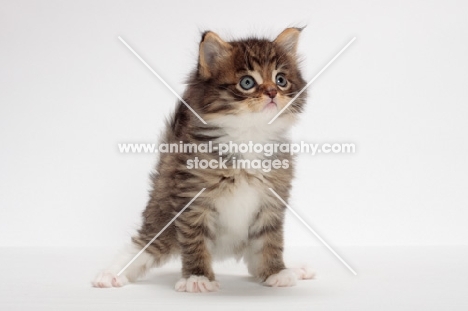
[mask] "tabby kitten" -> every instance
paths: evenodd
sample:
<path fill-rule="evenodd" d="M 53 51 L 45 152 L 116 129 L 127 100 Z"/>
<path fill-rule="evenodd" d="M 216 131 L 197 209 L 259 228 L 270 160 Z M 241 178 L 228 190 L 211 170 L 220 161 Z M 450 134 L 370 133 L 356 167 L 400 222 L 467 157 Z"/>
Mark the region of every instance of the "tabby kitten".
<path fill-rule="evenodd" d="M 269 157 L 255 153 L 230 153 L 222 156 L 228 161 L 228 168 L 208 169 L 187 169 L 187 161 L 196 157 L 209 160 L 219 158 L 218 152 L 208 153 L 162 153 L 152 178 L 152 189 L 147 207 L 143 213 L 143 224 L 129 246 L 117 259 L 113 265 L 99 274 L 93 282 L 94 287 L 118 287 L 135 280 L 152 267 L 160 266 L 175 256 L 180 256 L 182 261 L 182 277 L 175 285 L 176 291 L 199 292 L 216 291 L 219 287 L 212 268 L 212 260 L 230 257 L 243 258 L 250 273 L 266 286 L 293 286 L 297 279 L 312 278 L 312 273 L 306 269 L 286 269 L 283 259 L 283 230 L 285 206 L 269 191 L 270 187 L 286 201 L 289 196 L 293 174 L 293 159 L 288 153 L 277 153 Z M 210 31 L 203 34 L 199 48 L 198 68 L 190 75 L 183 98 L 208 124 L 203 123 L 179 100 L 174 116 L 167 124 L 162 143 L 192 143 L 199 144 L 211 141 L 215 144 L 231 142 L 236 143 L 289 143 L 287 133 L 305 104 L 306 94 L 302 93 L 271 125 L 267 123 L 306 85 L 298 68 L 296 51 L 300 28 L 287 28 L 273 41 L 255 38 L 237 41 L 225 42 L 216 34 Z M 233 168 L 232 164 L 235 159 L 271 159 L 288 160 L 288 168 L 273 169 L 267 172 L 261 169 L 245 169 Z M 207 188 L 122 274 L 117 274 L 202 188 Z"/>

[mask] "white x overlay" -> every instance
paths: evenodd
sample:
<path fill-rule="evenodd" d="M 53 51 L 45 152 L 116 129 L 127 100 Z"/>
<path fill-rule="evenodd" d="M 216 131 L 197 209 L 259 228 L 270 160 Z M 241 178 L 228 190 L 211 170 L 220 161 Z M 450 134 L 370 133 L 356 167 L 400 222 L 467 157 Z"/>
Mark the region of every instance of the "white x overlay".
<path fill-rule="evenodd" d="M 288 208 L 298 219 L 301 222 L 318 238 L 321 243 L 325 245 L 326 249 L 327 247 L 331 253 L 338 259 L 355 275 L 357 275 L 357 273 L 331 248 L 328 243 L 321 238 L 299 215 L 271 188 L 268 189 Z"/>
<path fill-rule="evenodd" d="M 118 272 L 117 276 L 119 276 L 140 256 L 149 246 L 179 217 L 201 194 L 206 188 L 203 188 L 195 197 L 186 204 L 184 208 L 180 211 L 162 228 L 159 233 L 154 236 L 143 248 L 143 249 L 138 252 L 133 258 L 130 262 L 129 262 Z"/>
<path fill-rule="evenodd" d="M 207 122 L 197 114 L 189 104 L 181 97 L 160 77 L 158 73 L 157 73 L 147 64 L 145 60 L 143 60 L 141 56 L 137 53 L 128 45 L 124 39 L 119 36 L 118 38 L 135 56 L 153 73 L 170 91 L 183 103 L 184 103 L 187 108 L 204 124 L 207 124 Z"/>
<path fill-rule="evenodd" d="M 353 37 L 326 65 L 313 77 L 313 79 L 308 82 L 304 88 L 300 91 L 289 101 L 287 105 L 278 112 L 268 123 L 268 124 L 272 124 L 302 93 L 324 72 L 348 47 L 355 41 L 356 37 Z"/>
<path fill-rule="evenodd" d="M 352 40 L 347 43 L 306 85 L 301 91 L 292 98 L 284 108 L 280 110 L 277 114 L 268 124 L 270 124 L 276 120 L 300 95 L 348 48 L 354 41 L 357 37 L 353 37 Z M 145 251 L 173 222 L 185 211 L 206 188 L 203 188 L 197 195 L 162 228 L 159 233 L 148 242 L 117 274 L 119 276 Z M 291 208 L 272 188 L 268 188 L 306 227 L 310 231 L 314 234 L 319 241 L 344 265 L 355 275 L 357 274 L 329 245 L 326 241 L 325 241 Z M 188 103 L 179 96 L 148 64 L 143 58 L 130 47 L 124 39 L 119 36 L 118 39 L 143 63 L 167 88 L 184 104 L 203 124 L 207 124 L 191 107 Z"/>

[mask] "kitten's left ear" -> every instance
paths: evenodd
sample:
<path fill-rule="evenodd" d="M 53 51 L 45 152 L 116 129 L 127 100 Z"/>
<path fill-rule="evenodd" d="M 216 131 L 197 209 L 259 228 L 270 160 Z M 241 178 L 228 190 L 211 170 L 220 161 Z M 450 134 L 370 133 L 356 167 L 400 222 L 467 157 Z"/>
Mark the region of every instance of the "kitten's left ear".
<path fill-rule="evenodd" d="M 296 54 L 299 36 L 303 28 L 287 28 L 282 32 L 278 35 L 278 36 L 273 42 L 280 46 L 288 52 L 294 55 Z"/>
<path fill-rule="evenodd" d="M 208 31 L 203 34 L 199 49 L 199 73 L 205 78 L 210 78 L 217 69 L 219 64 L 222 60 L 230 55 L 232 47 L 230 44 L 222 40 L 215 32 Z"/>

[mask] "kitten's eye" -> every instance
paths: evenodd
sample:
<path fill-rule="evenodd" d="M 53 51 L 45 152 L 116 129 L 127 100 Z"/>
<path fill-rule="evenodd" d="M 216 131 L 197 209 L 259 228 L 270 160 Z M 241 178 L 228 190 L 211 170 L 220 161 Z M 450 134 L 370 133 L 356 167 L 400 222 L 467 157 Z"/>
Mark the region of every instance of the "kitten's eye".
<path fill-rule="evenodd" d="M 276 84 L 281 87 L 285 87 L 287 84 L 287 80 L 283 74 L 277 74 L 276 79 Z"/>
<path fill-rule="evenodd" d="M 256 83 L 253 77 L 249 76 L 242 77 L 239 83 L 241 87 L 245 90 L 249 90 L 255 86 L 256 84 Z"/>

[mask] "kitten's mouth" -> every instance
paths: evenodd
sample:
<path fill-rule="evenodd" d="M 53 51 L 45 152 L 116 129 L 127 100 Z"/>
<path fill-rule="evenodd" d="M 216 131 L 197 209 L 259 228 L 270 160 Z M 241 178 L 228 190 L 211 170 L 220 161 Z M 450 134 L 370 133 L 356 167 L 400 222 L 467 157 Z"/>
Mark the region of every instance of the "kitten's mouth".
<path fill-rule="evenodd" d="M 272 99 L 270 102 L 266 104 L 263 110 L 266 110 L 277 109 L 277 105 Z"/>

